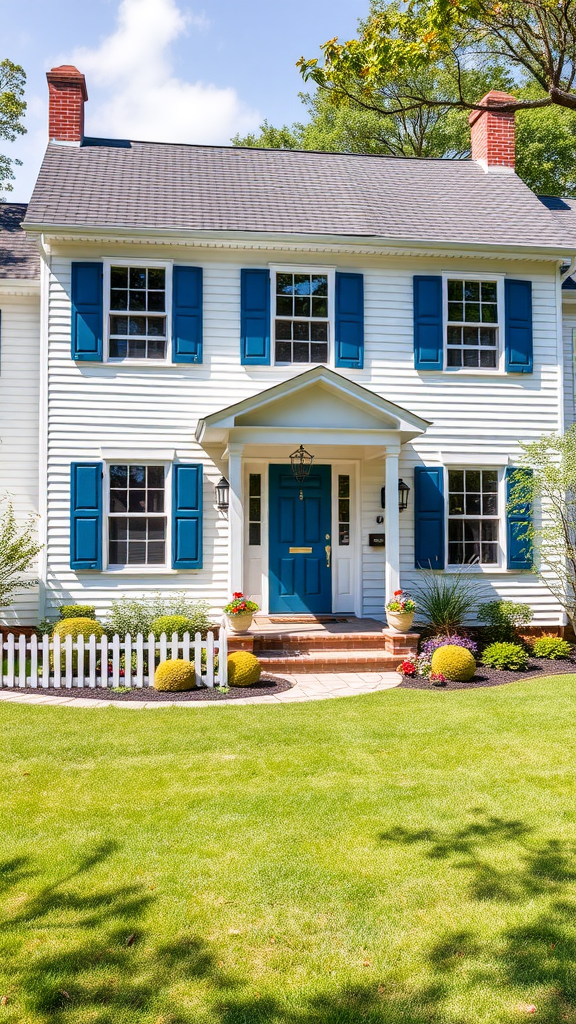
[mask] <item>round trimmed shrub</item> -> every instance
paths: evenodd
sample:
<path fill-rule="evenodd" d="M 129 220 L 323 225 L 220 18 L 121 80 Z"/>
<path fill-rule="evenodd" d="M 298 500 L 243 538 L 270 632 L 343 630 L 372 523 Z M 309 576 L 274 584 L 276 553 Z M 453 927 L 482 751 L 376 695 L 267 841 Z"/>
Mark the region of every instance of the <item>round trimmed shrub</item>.
<path fill-rule="evenodd" d="M 95 606 L 85 605 L 62 605 L 59 609 L 60 619 L 68 619 L 83 618 L 96 619 Z"/>
<path fill-rule="evenodd" d="M 476 662 L 471 652 L 465 648 L 453 645 L 447 645 L 437 649 L 433 654 L 431 663 L 432 673 L 442 675 L 447 679 L 451 681 L 468 682 L 473 678 L 476 670 Z"/>
<path fill-rule="evenodd" d="M 528 653 L 521 645 L 507 642 L 497 642 L 486 647 L 482 655 L 482 660 L 484 665 L 500 670 L 518 671 L 527 669 L 528 665 Z"/>
<path fill-rule="evenodd" d="M 103 627 L 97 620 L 86 617 L 79 617 L 75 618 L 62 618 L 54 627 L 52 636 L 59 636 L 63 645 L 66 637 L 71 635 L 74 643 L 81 635 L 87 643 L 89 637 L 94 635 L 97 641 L 101 639 L 104 633 Z M 78 664 L 78 656 L 75 651 L 73 658 L 73 671 L 76 672 Z M 62 670 L 65 666 L 65 656 L 63 651 L 60 658 Z M 89 656 L 86 651 L 85 658 L 85 669 L 88 669 L 89 661 Z M 51 664 L 54 664 L 53 653 L 51 656 Z"/>
<path fill-rule="evenodd" d="M 187 631 L 193 638 L 195 631 L 195 622 L 186 616 L 180 615 L 162 615 L 153 620 L 150 626 L 150 630 L 154 635 L 157 641 L 164 632 L 169 640 L 175 632 L 179 639 L 182 640 L 184 635 Z"/>
<path fill-rule="evenodd" d="M 572 650 L 571 644 L 560 637 L 554 636 L 543 636 L 533 641 L 533 652 L 535 657 L 555 660 L 556 659 L 566 659 L 570 658 Z"/>
<path fill-rule="evenodd" d="M 253 685 L 260 680 L 261 672 L 261 666 L 256 656 L 249 652 L 245 651 L 238 651 L 228 655 L 228 683 L 230 686 L 247 687 Z"/>
<path fill-rule="evenodd" d="M 190 690 L 195 688 L 195 676 L 194 663 L 184 659 L 168 659 L 159 664 L 155 671 L 153 687 L 158 691 L 175 692 Z"/>

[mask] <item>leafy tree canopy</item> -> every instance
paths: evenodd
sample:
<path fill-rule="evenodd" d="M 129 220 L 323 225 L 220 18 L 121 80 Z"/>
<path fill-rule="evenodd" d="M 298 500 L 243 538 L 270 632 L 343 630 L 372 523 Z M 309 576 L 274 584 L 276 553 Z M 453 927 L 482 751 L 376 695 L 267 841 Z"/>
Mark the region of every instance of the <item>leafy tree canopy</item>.
<path fill-rule="evenodd" d="M 26 75 L 23 68 L 7 59 L 3 59 L 0 63 L 0 138 L 10 142 L 15 141 L 16 137 L 27 132 L 22 123 L 27 103 L 23 100 Z M 0 153 L 0 190 L 11 191 L 13 187 L 11 183 L 14 178 L 13 166 L 21 162 Z"/>

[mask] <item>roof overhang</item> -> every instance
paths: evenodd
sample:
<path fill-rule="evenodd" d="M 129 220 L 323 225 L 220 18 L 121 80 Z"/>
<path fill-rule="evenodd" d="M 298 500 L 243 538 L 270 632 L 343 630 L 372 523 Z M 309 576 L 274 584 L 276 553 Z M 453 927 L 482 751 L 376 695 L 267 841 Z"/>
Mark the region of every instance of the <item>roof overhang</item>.
<path fill-rule="evenodd" d="M 198 421 L 195 438 L 202 446 L 225 446 L 231 442 L 250 444 L 292 443 L 296 438 L 306 442 L 327 445 L 398 446 L 423 434 L 431 426 L 429 422 L 326 367 L 315 367 L 242 401 L 222 409 Z"/>

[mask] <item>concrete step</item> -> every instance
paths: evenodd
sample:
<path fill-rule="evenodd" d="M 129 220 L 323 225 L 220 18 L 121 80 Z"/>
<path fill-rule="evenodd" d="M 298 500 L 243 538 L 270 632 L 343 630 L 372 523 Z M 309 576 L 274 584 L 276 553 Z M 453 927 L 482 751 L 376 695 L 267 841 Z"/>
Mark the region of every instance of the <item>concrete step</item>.
<path fill-rule="evenodd" d="M 382 646 L 380 649 L 336 650 L 323 649 L 298 653 L 281 649 L 258 652 L 258 657 L 263 669 L 272 673 L 283 672 L 309 673 L 328 672 L 389 671 L 395 670 L 401 658 L 390 654 Z"/>

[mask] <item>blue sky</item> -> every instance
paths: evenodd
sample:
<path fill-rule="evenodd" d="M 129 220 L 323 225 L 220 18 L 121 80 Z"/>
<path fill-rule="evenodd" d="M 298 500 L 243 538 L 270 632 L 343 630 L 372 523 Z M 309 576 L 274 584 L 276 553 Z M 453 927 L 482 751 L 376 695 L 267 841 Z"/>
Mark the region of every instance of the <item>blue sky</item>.
<path fill-rule="evenodd" d="M 355 36 L 358 18 L 366 15 L 369 0 L 206 0 L 197 4 L 182 0 L 16 0 L 0 0 L 0 13 L 4 39 L 2 56 L 22 64 L 28 74 L 26 136 L 14 144 L 2 143 L 2 151 L 23 160 L 10 201 L 28 201 L 44 150 L 47 132 L 47 90 L 45 71 L 60 63 L 73 63 L 86 74 L 89 98 L 86 110 L 87 134 L 173 142 L 226 143 L 235 132 L 255 129 L 264 118 L 278 125 L 301 118 L 303 110 L 297 94 L 304 86 L 294 65 L 299 55 L 318 56 L 320 43 L 336 35 L 346 39 Z"/>

